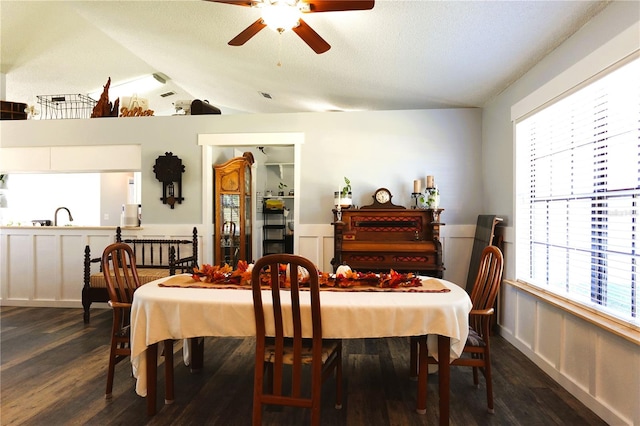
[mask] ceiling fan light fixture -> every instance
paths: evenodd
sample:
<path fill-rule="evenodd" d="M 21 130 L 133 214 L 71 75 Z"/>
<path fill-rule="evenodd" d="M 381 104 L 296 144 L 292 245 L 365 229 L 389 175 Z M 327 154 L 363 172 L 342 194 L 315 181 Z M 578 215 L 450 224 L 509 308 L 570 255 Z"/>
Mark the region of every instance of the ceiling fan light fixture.
<path fill-rule="evenodd" d="M 264 3 L 261 9 L 261 16 L 265 25 L 279 33 L 289 30 L 297 26 L 301 17 L 301 12 L 295 2 L 284 1 L 280 0 L 269 3 Z"/>
<path fill-rule="evenodd" d="M 374 7 L 375 0 L 208 0 L 213 2 L 224 3 L 261 9 L 261 17 L 255 21 L 227 43 L 231 46 L 242 46 L 264 28 L 268 26 L 280 34 L 290 29 L 301 38 L 315 53 L 320 54 L 328 51 L 331 47 L 316 31 L 301 18 L 302 13 L 323 12 L 337 12 L 357 10 L 368 10 Z"/>

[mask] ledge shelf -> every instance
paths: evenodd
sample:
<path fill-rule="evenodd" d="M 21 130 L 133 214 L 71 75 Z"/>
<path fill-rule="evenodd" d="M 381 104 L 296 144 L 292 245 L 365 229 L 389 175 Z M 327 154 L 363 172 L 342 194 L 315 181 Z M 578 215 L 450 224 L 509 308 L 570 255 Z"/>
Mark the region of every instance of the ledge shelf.
<path fill-rule="evenodd" d="M 284 167 L 292 167 L 296 164 L 294 163 L 263 163 L 268 167 L 278 167 L 279 171 L 280 179 L 283 179 L 284 173 L 283 174 Z"/>

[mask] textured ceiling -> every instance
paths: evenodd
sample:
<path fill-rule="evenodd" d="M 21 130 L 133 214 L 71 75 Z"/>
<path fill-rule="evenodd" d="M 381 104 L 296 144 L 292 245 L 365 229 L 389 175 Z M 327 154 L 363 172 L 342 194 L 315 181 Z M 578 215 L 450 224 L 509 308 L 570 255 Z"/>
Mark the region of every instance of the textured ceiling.
<path fill-rule="evenodd" d="M 0 5 L 1 42 L 0 71 L 6 75 L 5 100 L 37 104 L 36 95 L 86 94 L 101 87 L 111 76 L 113 84 L 153 72 L 163 73 L 170 79 L 161 90 L 146 95 L 157 116 L 175 113 L 172 103 L 179 100 L 205 99 L 226 113 L 264 113 L 345 110 L 391 110 L 459 107 L 480 107 L 507 87 L 607 5 L 606 1 L 423 1 L 377 0 L 372 10 L 307 14 L 303 18 L 333 47 L 325 54 L 317 55 L 293 32 L 280 35 L 266 28 L 241 47 L 231 47 L 226 43 L 259 17 L 257 9 L 202 1 L 2 1 Z M 174 90 L 175 95 L 163 98 L 157 95 Z M 271 100 L 262 96 L 261 92 L 271 94 Z"/>

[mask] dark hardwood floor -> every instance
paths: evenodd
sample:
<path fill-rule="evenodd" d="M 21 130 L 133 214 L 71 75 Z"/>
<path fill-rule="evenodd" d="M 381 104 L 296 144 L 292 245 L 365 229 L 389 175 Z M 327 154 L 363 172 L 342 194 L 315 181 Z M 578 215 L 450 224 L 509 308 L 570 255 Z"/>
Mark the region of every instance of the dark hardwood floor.
<path fill-rule="evenodd" d="M 1 339 L 0 344 L 0 425 L 250 425 L 251 419 L 254 341 L 249 338 L 207 338 L 205 342 L 205 368 L 200 374 L 191 374 L 181 361 L 180 345 L 176 345 L 175 370 L 176 402 L 171 405 L 164 405 L 163 377 L 160 369 L 158 402 L 159 412 L 155 417 L 147 418 L 145 399 L 136 395 L 129 362 L 124 361 L 117 366 L 112 401 L 104 400 L 111 319 L 111 311 L 92 309 L 91 325 L 83 325 L 81 309 L 1 307 L 0 312 Z M 348 340 L 344 342 L 344 382 L 345 400 L 342 410 L 335 410 L 333 378 L 323 388 L 322 423 L 328 425 L 433 425 L 438 423 L 437 377 L 432 375 L 429 379 L 427 415 L 415 413 L 416 383 L 408 379 L 408 363 L 409 347 L 407 338 Z M 452 368 L 451 425 L 604 425 L 603 421 L 558 385 L 501 337 L 493 338 L 495 414 L 487 414 L 484 380 L 479 389 L 474 388 L 470 368 Z M 288 408 L 280 409 L 268 408 L 264 416 L 264 425 L 300 425 L 309 423 L 308 410 Z"/>

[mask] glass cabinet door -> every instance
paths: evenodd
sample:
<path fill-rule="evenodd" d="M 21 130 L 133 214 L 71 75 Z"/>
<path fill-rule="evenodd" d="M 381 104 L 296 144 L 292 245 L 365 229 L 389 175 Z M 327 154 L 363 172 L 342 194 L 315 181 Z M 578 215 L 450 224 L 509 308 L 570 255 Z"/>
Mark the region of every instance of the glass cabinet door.
<path fill-rule="evenodd" d="M 252 205 L 251 200 L 252 194 L 251 181 L 252 183 L 251 174 L 251 165 L 245 166 L 244 179 L 244 241 L 245 239 L 244 248 L 243 259 L 245 259 L 249 262 L 253 261 L 252 254 Z"/>
<path fill-rule="evenodd" d="M 222 257 L 219 263 L 226 263 L 235 267 L 240 257 L 240 221 L 242 217 L 240 210 L 240 196 L 237 194 L 220 194 L 220 213 L 217 224 L 221 227 L 220 250 Z"/>

